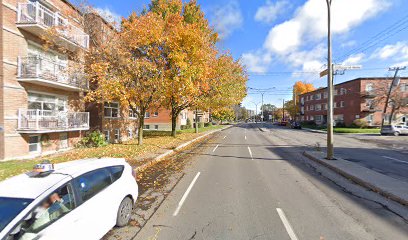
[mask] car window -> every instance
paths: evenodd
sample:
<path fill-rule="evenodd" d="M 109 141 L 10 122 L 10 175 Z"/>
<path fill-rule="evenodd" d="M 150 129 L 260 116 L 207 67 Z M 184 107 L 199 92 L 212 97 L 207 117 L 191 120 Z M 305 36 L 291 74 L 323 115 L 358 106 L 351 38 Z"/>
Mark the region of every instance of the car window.
<path fill-rule="evenodd" d="M 44 199 L 25 219 L 22 223 L 21 223 L 15 228 L 7 239 L 9 240 L 20 239 L 33 239 L 39 232 L 43 230 L 50 225 L 64 216 L 75 208 L 73 192 L 70 185 L 67 185 L 60 188 Z"/>
<path fill-rule="evenodd" d="M 112 182 L 114 182 L 119 179 L 122 175 L 124 168 L 124 166 L 112 166 L 114 167 L 109 167 L 110 172 L 112 176 Z"/>
<path fill-rule="evenodd" d="M 21 211 L 23 210 L 33 201 L 32 199 L 14 198 L 12 198 L 0 197 L 0 211 L 1 215 L 0 220 L 0 233 Z"/>
<path fill-rule="evenodd" d="M 91 172 L 89 172 L 78 177 L 74 180 L 74 183 L 83 202 L 84 202 L 88 200 L 104 189 L 112 183 L 110 171 L 106 168 L 102 168 L 102 169 L 95 170 Z"/>

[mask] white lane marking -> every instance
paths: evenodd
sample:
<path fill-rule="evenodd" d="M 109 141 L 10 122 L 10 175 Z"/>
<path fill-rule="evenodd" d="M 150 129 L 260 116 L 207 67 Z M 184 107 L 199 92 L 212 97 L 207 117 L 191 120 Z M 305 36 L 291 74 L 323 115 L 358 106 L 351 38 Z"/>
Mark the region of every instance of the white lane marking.
<path fill-rule="evenodd" d="M 173 216 L 177 216 L 183 204 L 190 192 L 196 181 L 200 175 L 200 172 L 198 172 L 193 180 L 190 184 L 188 188 L 182 197 L 182 198 L 178 204 L 178 206 L 174 213 L 173 212 Z"/>
<path fill-rule="evenodd" d="M 281 220 L 282 221 L 289 236 L 291 240 L 298 240 L 298 239 L 294 231 L 285 214 L 282 209 L 278 208 L 276 208 L 277 211 Z"/>
<path fill-rule="evenodd" d="M 220 145 L 216 145 L 216 146 L 213 150 L 214 153 L 216 150 L 219 146 Z"/>
<path fill-rule="evenodd" d="M 385 156 L 381 156 L 384 158 L 385 158 L 399 162 L 403 163 L 408 164 L 408 162 L 406 161 L 401 160 L 391 157 Z"/>
<path fill-rule="evenodd" d="M 247 140 L 247 136 L 245 136 L 245 140 Z"/>
<path fill-rule="evenodd" d="M 252 160 L 254 160 L 253 157 L 252 152 L 249 146 L 248 145 L 248 149 Z"/>
<path fill-rule="evenodd" d="M 224 136 L 224 138 L 222 139 L 224 139 L 228 136 Z"/>

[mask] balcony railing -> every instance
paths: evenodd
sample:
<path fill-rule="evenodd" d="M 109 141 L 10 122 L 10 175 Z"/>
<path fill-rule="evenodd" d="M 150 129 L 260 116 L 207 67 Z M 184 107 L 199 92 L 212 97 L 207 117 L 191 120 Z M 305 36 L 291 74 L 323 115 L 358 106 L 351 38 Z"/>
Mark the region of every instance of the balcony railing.
<path fill-rule="evenodd" d="M 85 130 L 89 130 L 89 112 L 69 112 L 53 111 L 33 109 L 19 109 L 18 116 L 18 130 L 22 132 L 32 133 L 39 132 L 47 132 L 70 131 Z"/>
<path fill-rule="evenodd" d="M 363 96 L 361 97 L 370 98 L 375 98 L 377 95 L 375 91 L 363 91 L 361 95 Z"/>
<path fill-rule="evenodd" d="M 57 87 L 61 87 L 64 88 L 64 84 L 67 88 L 84 89 L 88 89 L 88 82 L 85 77 L 84 73 L 76 69 L 69 69 L 66 64 L 58 63 L 55 59 L 55 61 L 38 56 L 32 56 L 28 57 L 18 57 L 18 78 L 23 79 L 29 81 L 29 79 L 41 82 L 42 81 L 46 81 L 46 84 L 53 84 Z"/>
<path fill-rule="evenodd" d="M 62 36 L 63 37 L 72 42 L 73 42 L 83 48 L 89 48 L 89 35 L 85 34 L 85 32 L 69 23 L 68 20 L 63 17 L 57 12 L 54 12 L 37 1 L 36 2 L 18 3 L 18 10 L 17 23 L 24 26 L 33 25 L 33 24 L 41 26 L 43 28 L 50 28 L 55 27 Z"/>

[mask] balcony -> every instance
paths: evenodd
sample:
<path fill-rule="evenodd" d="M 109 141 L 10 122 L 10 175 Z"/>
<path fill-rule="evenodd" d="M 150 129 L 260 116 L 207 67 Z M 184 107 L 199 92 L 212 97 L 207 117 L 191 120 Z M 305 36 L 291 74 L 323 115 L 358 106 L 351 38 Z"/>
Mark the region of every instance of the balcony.
<path fill-rule="evenodd" d="M 375 98 L 377 96 L 375 92 L 373 91 L 363 91 L 361 95 L 363 96 L 361 97 L 370 98 Z"/>
<path fill-rule="evenodd" d="M 46 33 L 47 29 L 55 28 L 60 36 L 57 43 L 66 48 L 72 51 L 79 49 L 77 48 L 89 49 L 89 35 L 85 34 L 80 28 L 74 26 L 68 22 L 68 20 L 62 17 L 59 12 L 54 12 L 42 4 L 37 1 L 35 2 L 19 3 L 17 11 L 17 27 L 18 27 L 37 36 L 42 36 Z"/>
<path fill-rule="evenodd" d="M 375 109 L 375 107 L 369 106 L 365 106 L 364 108 L 363 106 L 362 112 L 366 112 L 373 113 L 378 111 L 382 111 L 380 110 Z"/>
<path fill-rule="evenodd" d="M 88 82 L 85 78 L 83 73 L 77 70 L 69 70 L 66 64 L 58 63 L 56 60 L 54 61 L 38 56 L 32 56 L 28 57 L 18 57 L 18 72 L 17 77 L 19 82 L 27 82 L 36 84 L 44 86 L 52 87 L 69 91 L 85 91 L 89 88 Z"/>
<path fill-rule="evenodd" d="M 18 116 L 18 133 L 38 133 L 61 132 L 72 131 L 89 130 L 89 112 L 68 112 L 54 111 L 31 109 L 19 109 Z"/>

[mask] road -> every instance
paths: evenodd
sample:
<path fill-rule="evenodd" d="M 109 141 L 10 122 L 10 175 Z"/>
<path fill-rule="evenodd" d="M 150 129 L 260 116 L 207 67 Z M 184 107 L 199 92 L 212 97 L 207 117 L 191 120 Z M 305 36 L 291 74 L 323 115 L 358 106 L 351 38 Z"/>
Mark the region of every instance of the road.
<path fill-rule="evenodd" d="M 345 135 L 335 134 L 335 155 L 344 159 L 363 165 L 363 166 L 378 172 L 403 181 L 408 182 L 408 152 L 403 146 L 408 145 L 406 142 L 406 136 L 397 137 L 402 140 L 396 141 L 396 137 L 369 136 L 349 135 Z M 317 145 L 322 146 L 326 146 L 326 135 L 324 134 L 305 131 L 301 131 L 267 124 L 263 126 L 268 128 L 273 135 L 300 147 L 305 146 L 313 147 Z"/>
<path fill-rule="evenodd" d="M 185 174 L 154 214 L 136 236 L 135 239 L 175 239 L 179 240 L 204 239 L 258 239 L 300 240 L 347 239 L 405 239 L 408 234 L 408 225 L 402 219 L 375 203 L 350 195 L 303 164 L 301 153 L 303 147 L 282 139 L 283 135 L 278 137 L 273 134 L 261 132 L 255 124 L 244 124 L 222 132 L 206 144 L 205 151 L 194 157 L 193 163 L 185 170 Z"/>

